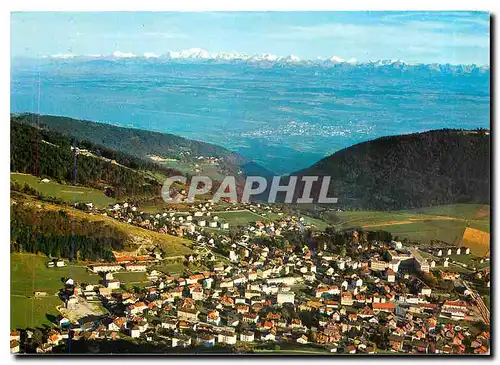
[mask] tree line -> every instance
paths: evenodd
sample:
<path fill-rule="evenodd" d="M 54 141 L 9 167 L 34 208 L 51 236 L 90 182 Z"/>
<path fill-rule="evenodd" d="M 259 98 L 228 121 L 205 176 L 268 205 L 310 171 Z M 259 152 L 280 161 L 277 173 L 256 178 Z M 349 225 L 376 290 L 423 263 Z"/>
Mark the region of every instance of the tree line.
<path fill-rule="evenodd" d="M 102 222 L 96 222 L 77 218 L 68 214 L 66 210 L 57 210 L 39 209 L 20 200 L 11 206 L 11 252 L 19 252 L 42 253 L 48 256 L 65 258 L 71 260 L 96 261 L 102 260 L 111 262 L 115 260 L 112 251 L 126 250 L 131 247 L 126 243 L 126 235 L 115 228 Z"/>
<path fill-rule="evenodd" d="M 323 159 L 308 169 L 292 174 L 300 176 L 331 176 L 330 188 L 328 196 L 339 198 L 336 208 L 386 210 L 404 209 L 446 204 L 469 203 L 490 204 L 490 136 L 487 130 L 458 130 L 444 129 L 406 135 L 385 137 L 351 146 Z M 319 184 L 313 186 L 312 196 L 319 196 Z M 296 190 L 301 193 L 304 186 L 299 186 Z"/>
<path fill-rule="evenodd" d="M 167 168 L 146 160 L 85 141 L 77 141 L 53 131 L 36 127 L 16 121 L 14 117 L 11 121 L 11 171 L 31 174 L 42 177 L 49 177 L 61 183 L 68 182 L 100 189 L 110 187 L 109 194 L 118 198 L 125 195 L 132 197 L 148 197 L 160 195 L 162 183 L 144 173 L 146 171 L 159 173 L 164 176 L 181 175 L 179 171 Z M 72 147 L 91 151 L 97 157 L 76 154 Z"/>

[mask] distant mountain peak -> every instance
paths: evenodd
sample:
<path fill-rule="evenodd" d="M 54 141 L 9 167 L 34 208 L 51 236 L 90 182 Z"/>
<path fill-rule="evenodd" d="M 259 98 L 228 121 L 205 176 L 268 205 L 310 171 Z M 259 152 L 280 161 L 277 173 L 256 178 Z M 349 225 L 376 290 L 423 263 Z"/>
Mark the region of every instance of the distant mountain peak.
<path fill-rule="evenodd" d="M 146 58 L 158 58 L 161 56 L 159 55 L 151 52 L 147 52 L 142 55 Z"/>
<path fill-rule="evenodd" d="M 98 59 L 109 60 L 144 60 L 162 62 L 172 61 L 177 62 L 215 62 L 219 63 L 248 62 L 254 64 L 279 64 L 299 66 L 330 67 L 357 68 L 363 69 L 406 70 L 419 70 L 428 72 L 453 73 L 465 74 L 477 72 L 486 74 L 490 69 L 490 65 L 471 65 L 461 64 L 457 65 L 433 63 L 429 64 L 419 64 L 411 63 L 398 59 L 383 59 L 360 62 L 353 58 L 346 59 L 336 55 L 325 57 L 320 56 L 315 59 L 302 59 L 295 55 L 281 56 L 269 53 L 259 53 L 251 55 L 237 52 L 223 52 L 213 53 L 201 48 L 191 48 L 178 51 L 168 51 L 162 54 L 151 52 L 146 52 L 141 55 L 137 55 L 131 52 L 115 51 L 111 54 L 105 55 L 99 54 L 77 55 L 70 53 L 59 53 L 41 57 L 55 61 L 68 62 L 87 59 L 92 60 Z"/>
<path fill-rule="evenodd" d="M 293 55 L 289 55 L 285 57 L 281 60 L 284 62 L 299 62 L 302 60 L 298 57 Z"/>
<path fill-rule="evenodd" d="M 131 58 L 136 57 L 136 55 L 132 53 L 126 52 L 116 51 L 114 52 L 113 53 L 113 57 L 118 58 Z"/>
<path fill-rule="evenodd" d="M 333 63 L 342 63 L 346 61 L 342 58 L 337 56 L 333 56 L 328 59 L 328 61 L 329 61 Z"/>

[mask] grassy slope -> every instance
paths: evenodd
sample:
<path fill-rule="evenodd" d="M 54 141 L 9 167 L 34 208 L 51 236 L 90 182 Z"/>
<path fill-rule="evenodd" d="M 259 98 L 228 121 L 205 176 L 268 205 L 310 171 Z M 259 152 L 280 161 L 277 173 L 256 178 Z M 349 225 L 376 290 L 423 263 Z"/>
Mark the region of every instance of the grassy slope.
<path fill-rule="evenodd" d="M 138 245 L 143 244 L 153 245 L 159 244 L 165 252 L 165 257 L 173 257 L 185 255 L 191 253 L 190 245 L 190 241 L 175 236 L 163 234 L 145 229 L 129 224 L 124 223 L 112 218 L 105 216 L 88 214 L 82 211 L 53 204 L 42 203 L 40 210 L 50 210 L 65 211 L 69 217 L 77 223 L 75 227 L 78 227 L 78 222 L 86 223 L 91 222 L 104 222 L 105 226 L 115 229 L 126 234 L 129 243 Z M 27 204 L 41 204 L 36 199 Z"/>
<path fill-rule="evenodd" d="M 470 204 L 456 204 L 452 205 L 445 205 L 409 210 L 407 211 L 422 214 L 444 216 L 454 217 L 464 219 L 478 220 L 483 219 L 488 219 L 490 215 L 490 205 Z"/>
<path fill-rule="evenodd" d="M 89 273 L 86 268 L 78 264 L 61 268 L 47 268 L 46 265 L 48 258 L 42 255 L 26 254 L 11 254 L 11 293 L 10 298 L 11 304 L 10 319 L 12 328 L 40 327 L 44 325 L 51 325 L 48 317 L 57 315 L 56 306 L 62 304 L 61 300 L 55 295 L 63 286 L 61 278 L 71 277 L 78 282 L 85 282 L 93 284 L 97 284 L 100 278 L 98 275 Z M 42 291 L 47 292 L 48 296 L 39 298 L 33 298 L 33 291 Z"/>
<path fill-rule="evenodd" d="M 331 213 L 329 217 L 339 219 L 334 225 L 337 229 L 345 229 L 362 227 L 369 230 L 385 230 L 390 232 L 401 239 L 406 238 L 423 242 L 427 242 L 433 239 L 438 239 L 453 244 L 459 244 L 467 226 L 489 232 L 490 219 L 489 206 L 474 204 L 456 204 L 411 210 L 393 211 L 348 211 Z"/>
<path fill-rule="evenodd" d="M 59 184 L 59 183 L 51 181 L 47 183 L 43 183 L 36 176 L 17 173 L 11 173 L 11 180 L 22 185 L 26 184 L 35 189 L 42 195 L 45 196 L 55 197 L 60 199 L 65 202 L 71 203 L 84 202 L 91 202 L 99 207 L 105 207 L 115 202 L 115 199 L 108 197 L 101 191 L 94 189 L 85 187 Z"/>
<path fill-rule="evenodd" d="M 56 306 L 63 304 L 56 294 L 63 286 L 61 279 L 71 277 L 76 281 L 82 283 L 98 284 L 101 279 L 99 275 L 89 272 L 83 263 L 78 262 L 62 268 L 49 268 L 45 265 L 48 260 L 47 256 L 24 253 L 14 253 L 10 255 L 11 261 L 11 290 L 10 294 L 11 310 L 11 328 L 40 327 L 44 325 L 51 325 L 49 318 L 58 314 Z M 148 283 L 146 272 L 122 272 L 114 275 L 125 285 L 129 287 L 136 285 L 143 286 Z M 183 272 L 183 264 L 165 264 L 159 269 L 168 269 L 174 272 Z M 47 297 L 33 298 L 33 291 L 43 291 L 48 293 Z"/>
<path fill-rule="evenodd" d="M 467 226 L 487 232 L 490 232 L 490 205 L 472 204 L 455 204 L 453 205 L 446 205 L 410 210 L 407 212 L 436 216 L 445 216 L 465 220 L 467 221 Z"/>
<path fill-rule="evenodd" d="M 22 254 L 14 253 L 11 256 L 11 294 L 28 296 L 32 295 L 34 291 L 44 291 L 51 295 L 55 294 L 62 286 L 61 278 L 72 277 L 75 281 L 93 284 L 97 284 L 101 278 L 98 275 L 89 273 L 83 263 L 77 263 L 61 268 L 47 268 L 46 265 L 48 258 L 42 255 L 29 254 L 25 253 Z"/>

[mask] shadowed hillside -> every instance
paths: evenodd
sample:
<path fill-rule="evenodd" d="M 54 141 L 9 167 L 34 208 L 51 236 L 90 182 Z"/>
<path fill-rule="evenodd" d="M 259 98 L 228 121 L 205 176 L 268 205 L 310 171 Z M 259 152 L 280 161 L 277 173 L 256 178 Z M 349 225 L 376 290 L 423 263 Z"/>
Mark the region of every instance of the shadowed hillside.
<path fill-rule="evenodd" d="M 69 137 L 73 137 L 80 141 L 87 141 L 114 150 L 129 154 L 149 161 L 151 156 L 158 156 L 177 159 L 182 155 L 186 159 L 193 159 L 198 156 L 213 157 L 221 159 L 221 171 L 228 174 L 237 174 L 240 169 L 246 174 L 253 174 L 257 168 L 259 172 L 265 169 L 248 159 L 238 154 L 217 145 L 188 139 L 172 134 L 155 132 L 132 128 L 125 128 L 103 123 L 99 123 L 57 116 L 45 115 L 40 115 L 39 125 Z M 11 117 L 14 121 L 32 124 L 37 124 L 38 115 L 27 113 Z M 248 173 L 245 166 L 249 168 Z"/>
<path fill-rule="evenodd" d="M 293 174 L 300 176 L 310 175 L 331 176 L 329 197 L 338 197 L 338 207 L 382 210 L 412 208 L 446 204 L 465 203 L 490 204 L 490 136 L 488 131 L 482 130 L 471 131 L 459 130 L 436 130 L 427 132 L 398 136 L 385 137 L 351 146 L 323 159 L 311 167 Z M 320 184 L 314 184 L 313 195 L 317 198 L 319 194 Z M 300 194 L 304 186 L 298 186 L 297 190 Z"/>

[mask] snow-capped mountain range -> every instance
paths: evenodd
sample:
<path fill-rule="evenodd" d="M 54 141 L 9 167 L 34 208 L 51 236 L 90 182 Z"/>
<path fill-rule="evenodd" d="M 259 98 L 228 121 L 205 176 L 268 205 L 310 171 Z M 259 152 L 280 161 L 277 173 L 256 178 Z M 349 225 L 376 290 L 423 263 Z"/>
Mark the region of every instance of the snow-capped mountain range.
<path fill-rule="evenodd" d="M 314 60 L 308 59 L 301 59 L 295 55 L 281 56 L 265 53 L 250 55 L 234 52 L 226 52 L 212 53 L 200 48 L 193 48 L 179 51 L 169 51 L 163 54 L 158 54 L 151 52 L 147 52 L 141 55 L 128 52 L 116 51 L 109 55 L 97 54 L 80 55 L 60 53 L 42 57 L 45 59 L 61 60 L 78 59 L 101 59 L 110 60 L 133 59 L 154 59 L 168 61 L 190 61 L 245 62 L 275 64 L 318 65 L 330 65 L 371 67 L 388 67 L 397 69 L 401 69 L 411 67 L 424 67 L 430 70 L 444 70 L 453 71 L 458 70 L 462 72 L 467 73 L 477 70 L 480 72 L 485 72 L 489 70 L 489 65 L 479 66 L 475 65 L 423 64 L 410 64 L 400 60 L 371 60 L 367 62 L 358 62 L 355 58 L 345 59 L 338 56 L 322 57 L 318 57 Z"/>
<path fill-rule="evenodd" d="M 169 51 L 164 54 L 156 54 L 151 52 L 147 52 L 142 55 L 138 55 L 127 52 L 116 51 L 109 55 L 101 55 L 93 54 L 85 55 L 61 54 L 61 53 L 43 57 L 46 58 L 65 59 L 76 58 L 104 58 L 108 59 L 113 58 L 117 59 L 126 58 L 156 58 L 178 60 L 176 59 L 197 60 L 224 60 L 229 61 L 233 60 L 256 61 L 263 61 L 274 62 L 278 61 L 287 62 L 301 62 L 300 58 L 293 55 L 289 55 L 285 57 L 281 57 L 276 55 L 264 53 L 252 55 L 234 52 L 227 52 L 211 53 L 203 49 L 197 48 L 188 49 L 179 51 Z"/>

